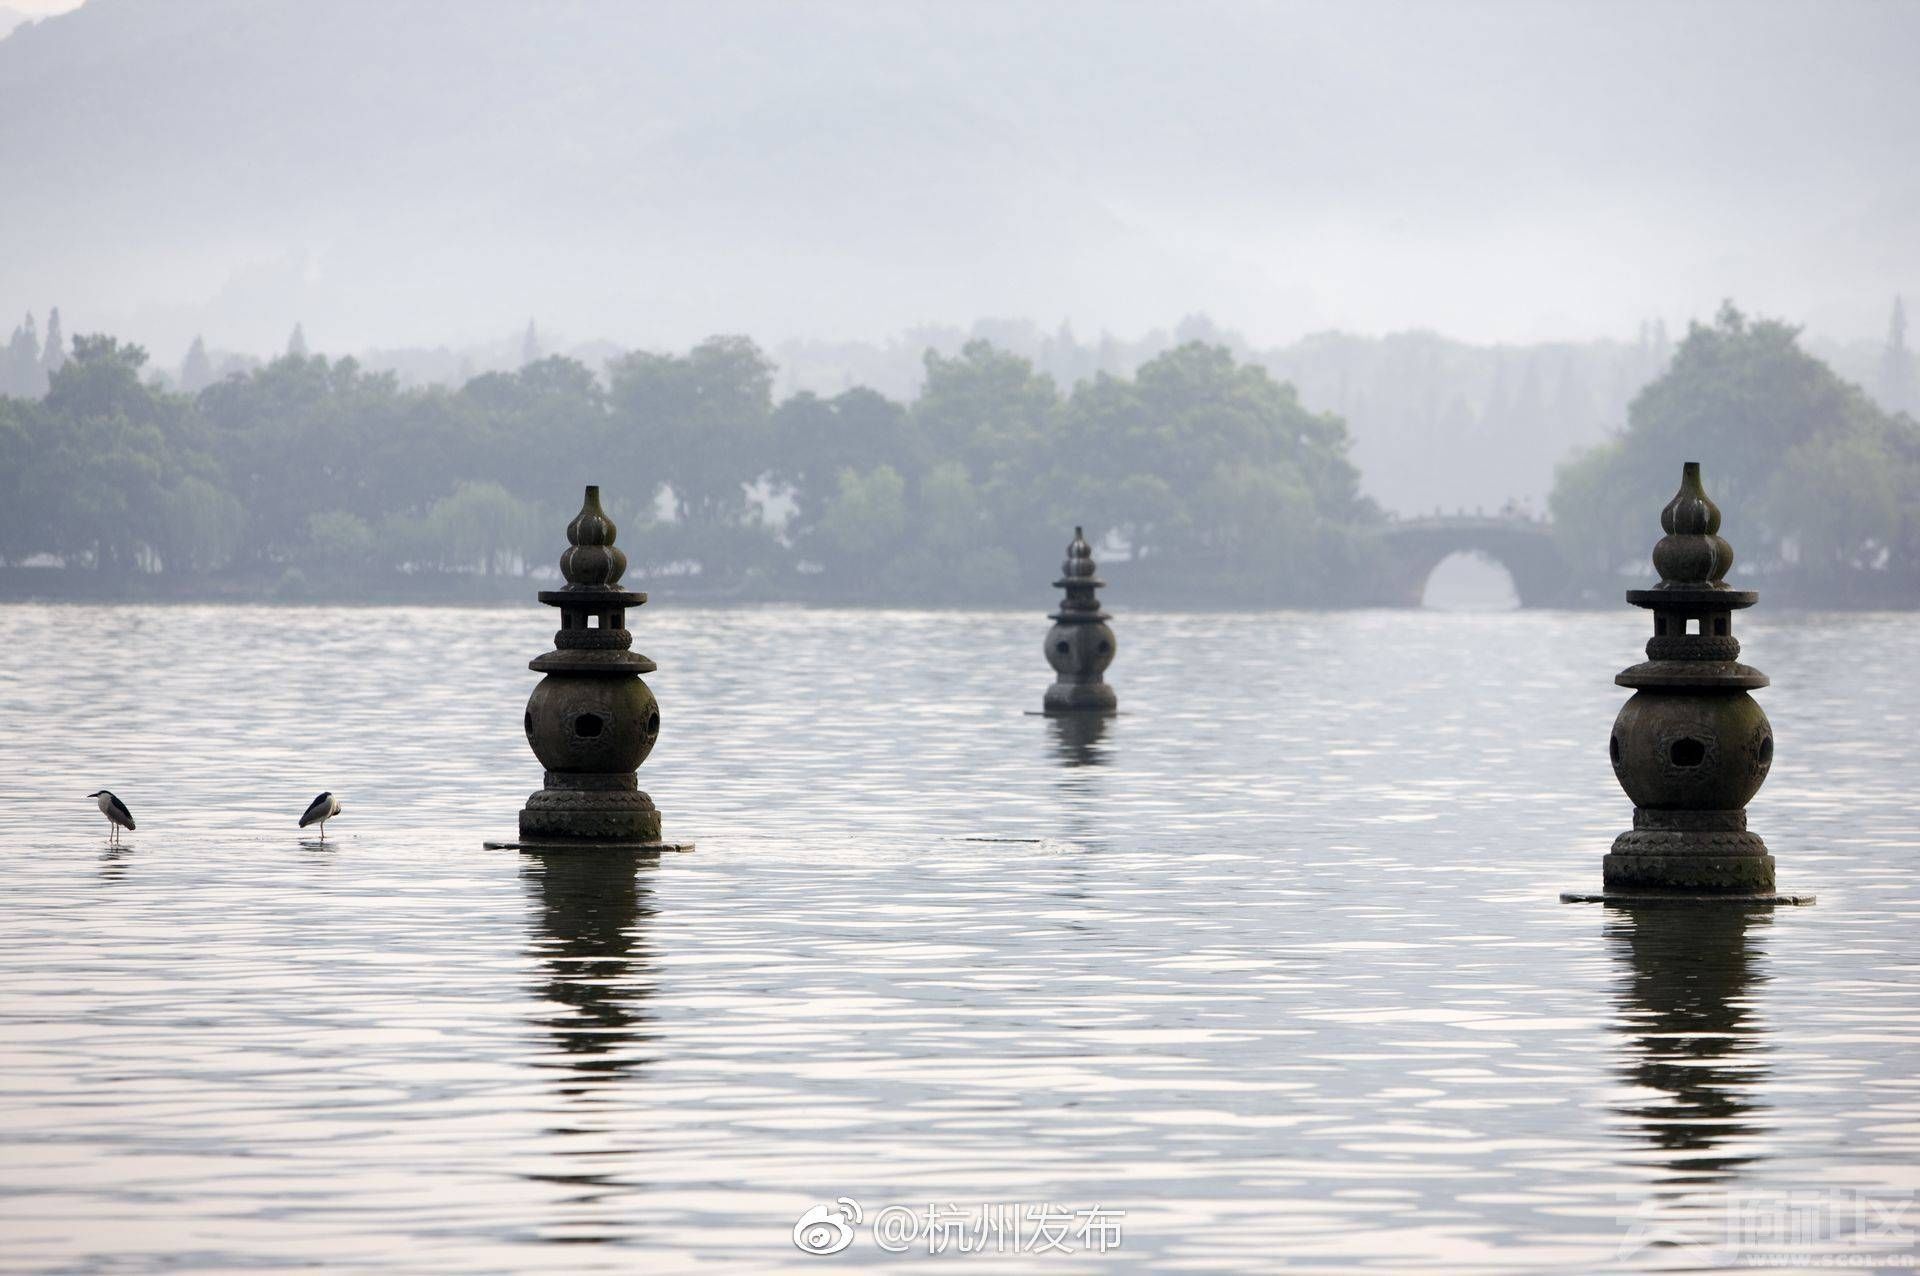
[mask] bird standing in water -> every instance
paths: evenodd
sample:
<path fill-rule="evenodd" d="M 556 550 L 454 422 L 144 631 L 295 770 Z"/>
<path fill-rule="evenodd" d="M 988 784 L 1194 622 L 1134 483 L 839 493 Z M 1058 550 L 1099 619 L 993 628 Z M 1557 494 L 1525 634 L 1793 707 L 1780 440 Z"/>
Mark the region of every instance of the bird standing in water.
<path fill-rule="evenodd" d="M 342 808 L 340 803 L 331 792 L 321 792 L 307 807 L 299 822 L 299 827 L 304 828 L 317 822 L 320 826 L 321 840 L 324 841 L 326 821 L 340 813 Z"/>
<path fill-rule="evenodd" d="M 119 829 L 124 828 L 130 831 L 135 829 L 135 822 L 127 806 L 110 791 L 100 790 L 87 796 L 96 799 L 98 808 L 110 821 L 110 840 L 117 842 Z"/>

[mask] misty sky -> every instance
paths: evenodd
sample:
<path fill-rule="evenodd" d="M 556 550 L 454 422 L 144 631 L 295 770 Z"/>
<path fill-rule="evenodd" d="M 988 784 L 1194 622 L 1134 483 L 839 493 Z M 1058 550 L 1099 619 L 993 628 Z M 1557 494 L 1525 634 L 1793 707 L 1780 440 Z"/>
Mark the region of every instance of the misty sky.
<path fill-rule="evenodd" d="M 506 3 L 502 0 L 93 0 L 0 40 L 0 317 L 60 304 L 74 330 L 111 329 L 150 343 L 169 362 L 196 332 L 228 348 L 276 349 L 296 319 L 321 350 L 494 339 L 533 318 L 566 336 L 676 346 L 717 330 L 783 337 L 883 337 L 914 324 L 1010 315 L 1132 334 L 1200 310 L 1264 343 L 1330 327 L 1372 333 L 1424 326 L 1474 341 L 1629 336 L 1642 318 L 1704 316 L 1725 296 L 1839 339 L 1879 337 L 1894 293 L 1920 298 L 1920 3 L 1396 3 L 1288 4 Z"/>

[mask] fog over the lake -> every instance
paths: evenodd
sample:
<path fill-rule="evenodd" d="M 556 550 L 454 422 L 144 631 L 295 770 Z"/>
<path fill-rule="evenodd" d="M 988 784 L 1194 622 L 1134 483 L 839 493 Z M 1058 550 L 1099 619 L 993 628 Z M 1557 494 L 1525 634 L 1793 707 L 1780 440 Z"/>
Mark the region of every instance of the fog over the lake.
<path fill-rule="evenodd" d="M 499 0 L 95 0 L 0 39 L 0 301 L 15 312 L 60 305 L 72 330 L 117 332 L 171 364 L 197 333 L 218 348 L 273 352 L 298 320 L 317 350 L 492 340 L 535 318 L 573 339 L 680 348 L 714 331 L 762 339 L 882 339 L 918 324 L 1006 316 L 1130 335 L 1199 312 L 1264 344 L 1331 328 L 1372 334 L 1424 327 L 1472 342 L 1629 338 L 1642 320 L 1707 317 L 1724 296 L 1835 341 L 1879 340 L 1895 293 L 1920 294 L 1920 11 L 1915 3 L 1443 4 L 529 4 Z"/>

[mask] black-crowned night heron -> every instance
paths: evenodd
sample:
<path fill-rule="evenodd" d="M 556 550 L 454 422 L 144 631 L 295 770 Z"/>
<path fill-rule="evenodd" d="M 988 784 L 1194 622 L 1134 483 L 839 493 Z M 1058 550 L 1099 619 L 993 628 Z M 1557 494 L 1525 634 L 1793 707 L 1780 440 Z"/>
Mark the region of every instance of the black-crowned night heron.
<path fill-rule="evenodd" d="M 127 806 L 110 791 L 100 790 L 87 796 L 96 799 L 98 808 L 110 823 L 110 840 L 117 841 L 119 829 L 124 828 L 130 831 L 135 829 L 135 822 Z"/>
<path fill-rule="evenodd" d="M 337 798 L 330 792 L 321 792 L 308 806 L 299 821 L 299 827 L 304 828 L 316 823 L 320 825 L 321 840 L 324 841 L 325 829 L 325 822 L 340 813 L 342 808 Z"/>

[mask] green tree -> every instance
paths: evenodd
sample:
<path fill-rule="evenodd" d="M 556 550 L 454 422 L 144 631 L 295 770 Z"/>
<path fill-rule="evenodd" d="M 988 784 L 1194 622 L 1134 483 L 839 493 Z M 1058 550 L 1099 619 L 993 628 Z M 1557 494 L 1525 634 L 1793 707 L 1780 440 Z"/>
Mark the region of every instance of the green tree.
<path fill-rule="evenodd" d="M 924 356 L 925 382 L 910 411 L 910 420 L 928 454 L 963 466 L 990 524 L 996 543 L 1023 557 L 1053 551 L 1063 517 L 1055 507 L 1058 491 L 1048 472 L 1061 404 L 1053 379 L 1036 371 L 1030 361 L 974 340 L 952 358 L 930 350 Z"/>
<path fill-rule="evenodd" d="M 345 510 L 372 524 L 392 512 L 419 512 L 453 486 L 446 464 L 472 444 L 471 425 L 444 390 L 402 391 L 391 373 L 365 373 L 354 360 L 287 355 L 245 376 L 228 378 L 207 388 L 196 400 L 213 451 L 223 458 L 227 482 L 246 502 L 252 515 L 249 547 L 258 561 L 296 559 L 305 548 L 308 517 L 329 510 Z"/>
<path fill-rule="evenodd" d="M 81 558 L 102 569 L 152 568 L 165 532 L 165 490 L 181 473 L 170 437 L 181 433 L 186 401 L 154 391 L 139 380 L 147 352 L 109 337 L 84 335 L 74 338 L 72 355 L 54 374 L 39 418 L 42 428 L 30 482 L 45 495 L 42 531 L 63 556 Z"/>
<path fill-rule="evenodd" d="M 1914 426 L 1881 412 L 1863 393 L 1799 347 L 1797 330 L 1776 320 L 1751 320 L 1727 303 L 1710 324 L 1691 324 L 1665 374 L 1644 388 L 1629 405 L 1627 429 L 1616 438 L 1560 467 L 1550 505 L 1570 561 L 1611 569 L 1642 556 L 1649 545 L 1648 496 L 1672 491 L 1683 461 L 1702 460 L 1715 501 L 1729 512 L 1730 534 L 1747 565 L 1771 569 L 1798 561 L 1830 570 L 1898 570 L 1907 527 L 1903 497 L 1915 472 L 1904 458 L 1916 448 Z"/>
<path fill-rule="evenodd" d="M 536 504 L 567 501 L 577 487 L 596 476 L 608 459 L 621 463 L 610 438 L 606 396 L 595 375 L 584 365 L 567 357 L 551 356 L 528 363 L 516 373 L 493 372 L 470 379 L 453 397 L 464 454 L 470 460 L 472 472 L 488 475 L 523 500 Z M 640 496 L 649 501 L 658 479 L 649 480 Z"/>
<path fill-rule="evenodd" d="M 1800 442 L 1824 434 L 1845 433 L 1869 423 L 1876 415 L 1859 390 L 1838 378 L 1825 364 L 1798 348 L 1798 329 L 1774 320 L 1750 321 L 1730 304 L 1723 306 L 1711 325 L 1691 324 L 1666 374 L 1643 389 L 1629 407 L 1629 426 L 1623 459 L 1650 483 L 1671 487 L 1684 459 L 1710 460 L 1714 498 L 1729 509 L 1752 508 L 1764 497 L 1780 459 Z M 1769 527 L 1743 533 L 1743 543 L 1770 554 L 1787 528 Z"/>
<path fill-rule="evenodd" d="M 1316 574 L 1317 516 L 1315 495 L 1297 468 L 1283 459 L 1253 464 L 1219 464 L 1198 491 L 1200 501 L 1208 512 L 1206 537 L 1211 559 L 1237 575 L 1243 565 L 1257 564 L 1265 582 L 1283 598 L 1294 591 L 1286 586 L 1308 580 Z"/>
<path fill-rule="evenodd" d="M 609 395 L 613 432 L 613 454 L 608 458 L 622 474 L 627 490 L 652 492 L 663 479 L 671 487 L 677 517 L 694 537 L 749 521 L 747 487 L 769 471 L 768 423 L 771 413 L 772 365 L 752 341 L 742 336 L 709 337 L 684 356 L 635 351 L 609 362 Z"/>
<path fill-rule="evenodd" d="M 1920 394 L 1916 394 L 1915 385 L 1914 359 L 1906 344 L 1907 320 L 1902 299 L 1896 296 L 1890 318 L 1888 336 L 1881 358 L 1879 396 L 1880 403 L 1888 412 L 1912 414 L 1920 410 Z"/>
<path fill-rule="evenodd" d="M 248 514 L 236 496 L 199 474 L 185 474 L 162 494 L 159 550 L 165 570 L 172 572 L 209 573 L 227 567 L 238 555 L 244 539 Z"/>
<path fill-rule="evenodd" d="M 32 314 L 28 312 L 21 325 L 14 330 L 0 365 L 0 394 L 24 399 L 41 397 L 45 389 L 45 376 L 40 363 L 40 350 L 36 323 Z"/>
<path fill-rule="evenodd" d="M 180 374 L 180 388 L 185 393 L 196 394 L 215 380 L 215 374 L 201 337 L 196 335 L 182 363 Z"/>
<path fill-rule="evenodd" d="M 998 349 L 983 341 L 970 341 L 955 357 L 945 357 L 930 349 L 924 356 L 925 382 L 912 410 L 914 423 L 930 446 L 940 455 L 961 461 L 976 481 L 989 488 L 1031 471 L 1039 461 L 1059 407 L 1059 394 L 1050 376 L 1036 372 L 1030 360 Z"/>
<path fill-rule="evenodd" d="M 1077 387 L 1066 408 L 1054 464 L 1056 489 L 1069 492 L 1088 525 L 1118 531 L 1139 558 L 1163 557 L 1192 573 L 1222 579 L 1239 576 L 1261 583 L 1259 594 L 1308 599 L 1324 595 L 1347 563 L 1318 553 L 1333 529 L 1369 523 L 1378 515 L 1358 494 L 1358 473 L 1347 457 L 1349 438 L 1340 417 L 1306 412 L 1293 389 L 1256 365 L 1240 364 L 1226 347 L 1190 343 L 1145 363 L 1131 381 L 1104 374 Z"/>
<path fill-rule="evenodd" d="M 1549 503 L 1554 534 L 1562 556 L 1583 576 L 1595 579 L 1616 574 L 1631 564 L 1644 566 L 1650 546 L 1645 492 L 1633 492 L 1631 472 L 1623 460 L 1624 442 L 1618 438 L 1581 453 L 1557 466 Z"/>
<path fill-rule="evenodd" d="M 1901 491 L 1908 490 L 1915 475 L 1893 462 L 1882 437 L 1863 431 L 1839 436 L 1825 435 L 1802 441 L 1781 458 L 1770 483 L 1766 505 L 1773 526 L 1790 528 L 1787 552 L 1810 567 L 1854 572 L 1882 567 L 1901 533 Z"/>
<path fill-rule="evenodd" d="M 840 472 L 838 490 L 821 519 L 819 536 L 845 567 L 866 573 L 889 562 L 900 548 L 906 531 L 905 482 L 893 468 L 883 464 L 864 474 L 849 468 Z"/>
<path fill-rule="evenodd" d="M 785 400 L 771 416 L 771 442 L 774 477 L 789 488 L 795 507 L 789 532 L 803 540 L 836 495 L 841 471 L 885 464 L 906 480 L 918 474 L 925 464 L 924 446 L 904 407 L 869 389 L 856 387 L 830 399 L 803 391 Z"/>
<path fill-rule="evenodd" d="M 934 465 L 920 480 L 918 496 L 918 539 L 941 558 L 951 558 L 990 541 L 989 528 L 981 500 L 964 464 L 956 460 L 943 460 Z"/>
<path fill-rule="evenodd" d="M 442 566 L 462 568 L 476 563 L 489 578 L 501 570 L 517 570 L 534 529 L 534 512 L 495 482 L 461 482 L 452 495 L 435 502 L 426 519 L 429 537 L 438 548 L 437 559 Z"/>
<path fill-rule="evenodd" d="M 42 355 L 43 381 L 49 381 L 65 366 L 68 357 L 59 310 L 56 306 L 49 311 L 46 335 Z"/>
<path fill-rule="evenodd" d="M 305 523 L 309 561 L 338 572 L 355 573 L 364 571 L 373 560 L 379 545 L 372 528 L 359 516 L 345 510 L 332 510 L 309 515 Z"/>
<path fill-rule="evenodd" d="M 37 408 L 33 404 L 0 395 L 0 564 L 15 562 L 39 551 L 33 528 L 34 510 L 29 483 L 33 454 L 33 432 L 26 417 Z"/>

